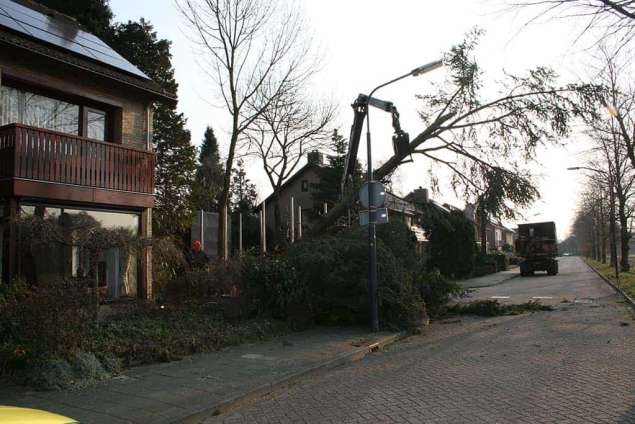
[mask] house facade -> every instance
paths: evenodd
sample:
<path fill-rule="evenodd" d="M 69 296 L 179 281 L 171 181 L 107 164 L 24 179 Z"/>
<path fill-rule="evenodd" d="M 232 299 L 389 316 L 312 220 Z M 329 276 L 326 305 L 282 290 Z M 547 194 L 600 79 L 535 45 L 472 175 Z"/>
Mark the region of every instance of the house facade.
<path fill-rule="evenodd" d="M 502 251 L 506 248 L 513 248 L 516 235 L 517 232 L 507 227 L 497 218 L 489 218 L 486 224 L 486 235 L 487 251 Z M 475 227 L 475 237 L 479 246 L 480 246 L 480 225 L 479 221 L 476 217 L 475 208 L 473 204 L 468 204 L 464 210 L 465 216 L 473 222 Z"/>
<path fill-rule="evenodd" d="M 93 278 L 109 299 L 126 296 L 150 299 L 152 295 L 151 262 L 152 210 L 154 203 L 154 178 L 155 156 L 152 150 L 152 112 L 154 102 L 175 103 L 174 96 L 165 92 L 153 81 L 96 37 L 82 30 L 74 20 L 29 1 L 0 0 L 0 247 L 1 280 L 8 282 L 20 276 L 34 283 L 61 275 Z M 81 223 L 106 230 L 127 231 L 144 239 L 143 247 L 135 255 L 114 247 L 90 262 L 80 247 L 73 245 L 74 234 Z M 16 220 L 22 217 L 38 217 L 56 223 L 68 237 L 68 243 L 32 249 L 21 238 Z"/>

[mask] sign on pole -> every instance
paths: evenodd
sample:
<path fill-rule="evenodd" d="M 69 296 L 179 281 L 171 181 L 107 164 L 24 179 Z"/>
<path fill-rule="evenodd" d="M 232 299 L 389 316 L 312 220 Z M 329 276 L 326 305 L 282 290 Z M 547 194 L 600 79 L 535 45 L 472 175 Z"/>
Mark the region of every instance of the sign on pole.
<path fill-rule="evenodd" d="M 384 206 L 386 193 L 385 188 L 380 182 L 376 182 L 372 181 L 364 184 L 360 190 L 359 195 L 359 200 L 363 207 L 369 209 L 380 208 Z M 371 193 L 373 201 L 372 202 L 372 206 L 369 201 L 369 189 Z"/>
<path fill-rule="evenodd" d="M 387 208 L 377 208 L 379 209 L 364 210 L 359 212 L 360 222 L 360 226 L 365 226 L 372 222 L 376 224 L 385 224 L 389 222 L 388 216 L 388 212 Z"/>

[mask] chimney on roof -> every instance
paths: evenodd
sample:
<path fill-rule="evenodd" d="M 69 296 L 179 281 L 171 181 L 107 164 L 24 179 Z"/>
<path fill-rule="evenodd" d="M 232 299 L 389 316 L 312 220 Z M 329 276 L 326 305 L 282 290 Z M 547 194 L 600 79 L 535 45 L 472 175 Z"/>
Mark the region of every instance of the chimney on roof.
<path fill-rule="evenodd" d="M 320 152 L 316 150 L 315 150 L 308 153 L 307 156 L 308 163 L 311 165 L 319 166 L 323 166 L 324 162 L 323 154 Z"/>
<path fill-rule="evenodd" d="M 429 192 L 427 188 L 425 188 L 419 187 L 411 192 L 408 196 L 406 196 L 407 200 L 408 200 L 416 204 L 424 204 L 428 203 L 429 199 Z"/>

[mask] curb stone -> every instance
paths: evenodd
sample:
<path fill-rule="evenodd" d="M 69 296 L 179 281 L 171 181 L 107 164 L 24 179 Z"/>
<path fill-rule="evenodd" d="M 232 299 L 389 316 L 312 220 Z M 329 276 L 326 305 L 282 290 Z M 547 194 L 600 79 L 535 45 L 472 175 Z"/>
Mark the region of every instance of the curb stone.
<path fill-rule="evenodd" d="M 616 285 L 609 279 L 603 275 L 593 267 L 584 261 L 587 267 L 588 267 L 603 280 L 608 284 L 619 294 L 624 298 L 626 302 L 629 306 L 635 310 L 635 300 L 629 296 L 629 295 Z"/>
<path fill-rule="evenodd" d="M 214 405 L 205 408 L 187 417 L 176 420 L 175 423 L 192 424 L 198 424 L 207 418 L 225 413 L 242 404 L 263 396 L 275 390 L 289 386 L 310 375 L 333 369 L 342 365 L 359 361 L 363 359 L 368 355 L 398 341 L 408 337 L 408 333 L 404 331 L 394 334 L 383 337 L 375 342 L 350 352 L 338 355 L 334 358 L 284 377 L 270 383 L 266 383 L 247 392 L 219 402 Z"/>

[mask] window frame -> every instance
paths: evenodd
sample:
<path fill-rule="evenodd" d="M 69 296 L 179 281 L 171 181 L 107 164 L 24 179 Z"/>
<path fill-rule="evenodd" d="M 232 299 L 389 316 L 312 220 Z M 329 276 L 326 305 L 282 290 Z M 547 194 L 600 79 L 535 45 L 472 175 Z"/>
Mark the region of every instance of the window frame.
<path fill-rule="evenodd" d="M 87 115 L 89 111 L 101 112 L 105 113 L 105 128 L 103 140 L 95 139 L 91 140 L 109 143 L 121 144 L 121 140 L 115 138 L 116 128 L 122 124 L 115 122 L 116 117 L 121 117 L 121 113 L 117 113 L 118 108 L 114 106 L 97 102 L 83 97 L 69 94 L 7 77 L 3 75 L 0 85 L 5 86 L 22 91 L 49 98 L 53 100 L 61 101 L 78 106 L 79 111 L 78 122 L 78 137 L 87 138 Z M 68 133 L 70 136 L 75 134 Z"/>

